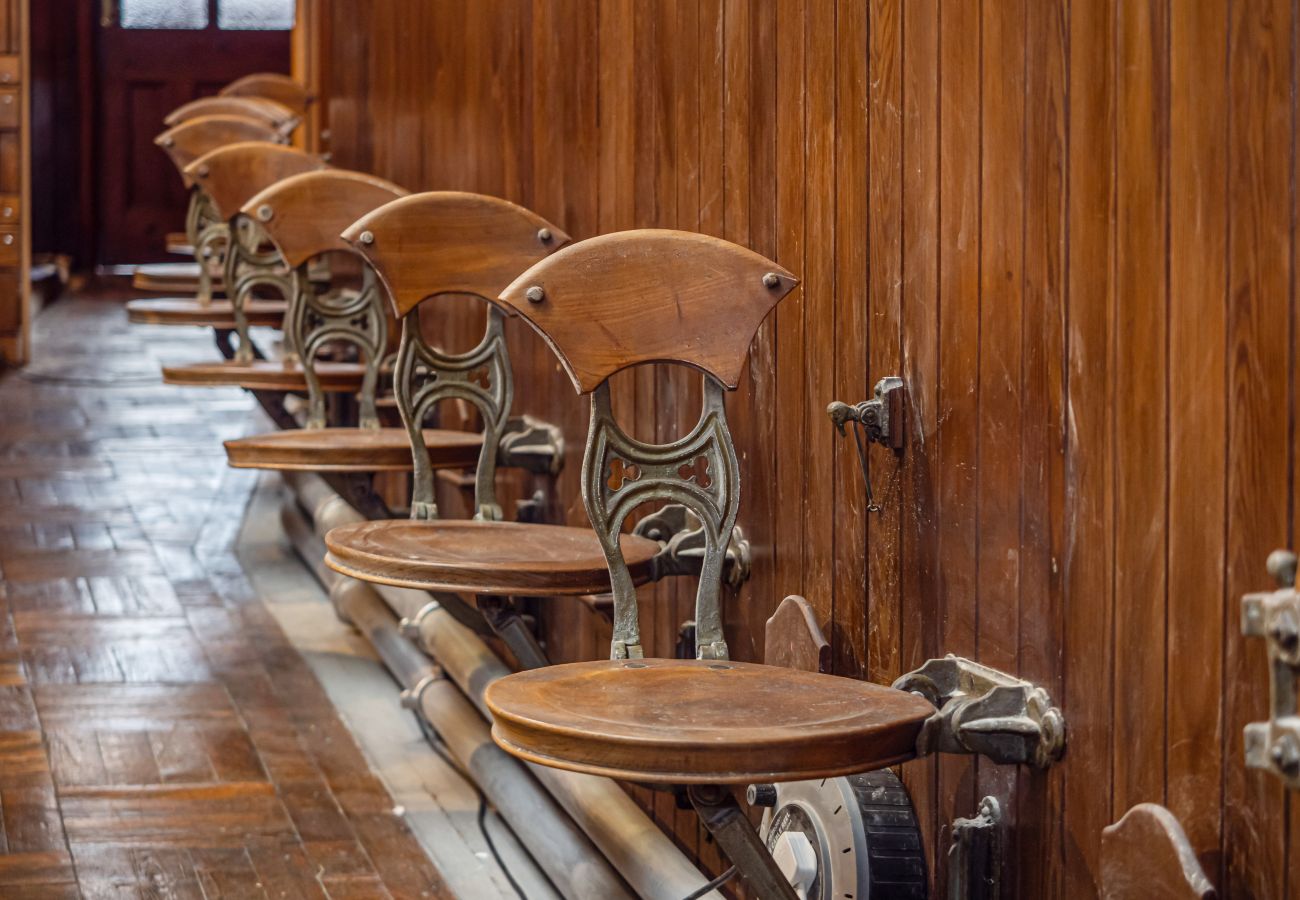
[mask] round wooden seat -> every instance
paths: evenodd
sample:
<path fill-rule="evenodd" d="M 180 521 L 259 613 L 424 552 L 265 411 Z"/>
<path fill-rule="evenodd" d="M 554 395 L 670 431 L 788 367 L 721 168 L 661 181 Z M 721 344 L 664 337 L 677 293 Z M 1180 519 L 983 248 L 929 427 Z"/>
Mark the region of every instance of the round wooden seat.
<path fill-rule="evenodd" d="M 193 298 L 149 298 L 129 301 L 126 305 L 129 321 L 133 323 L 174 326 L 198 326 L 232 330 L 236 328 L 232 304 L 229 300 L 214 300 L 205 304 Z M 283 299 L 247 299 L 244 304 L 244 313 L 251 326 L 280 327 L 288 304 Z"/>
<path fill-rule="evenodd" d="M 163 383 L 184 386 L 219 387 L 235 386 L 251 390 L 279 391 L 286 392 L 307 390 L 306 378 L 300 365 L 271 360 L 255 360 L 247 362 L 230 360 L 226 361 L 163 367 Z M 366 368 L 361 364 L 321 362 L 314 366 L 322 388 L 327 393 L 352 393 L 361 389 Z"/>
<path fill-rule="evenodd" d="M 445 590 L 493 595 L 573 595 L 608 592 L 611 588 L 605 558 L 594 532 L 583 528 L 506 522 L 388 520 L 338 527 L 326 534 L 327 565 L 336 571 L 366 581 L 416 589 Z M 632 535 L 621 535 L 621 547 L 634 582 L 643 583 L 650 578 L 650 560 L 661 550 L 657 542 Z"/>
<path fill-rule="evenodd" d="M 487 687 L 486 700 L 494 718 L 493 739 L 511 754 L 551 767 L 645 783 L 686 784 L 727 784 L 803 780 L 876 770 L 913 758 L 917 735 L 935 707 L 919 696 L 871 683 L 779 667 L 729 661 L 643 659 L 584 662 L 537 669 L 508 676 Z"/>
<path fill-rule="evenodd" d="M 407 431 L 402 428 L 363 429 L 353 426 L 279 431 L 224 442 L 231 467 L 285 471 L 346 472 L 410 471 L 413 467 L 412 452 Z M 482 443 L 482 434 L 426 428 L 423 438 L 434 468 L 471 467 L 476 464 Z"/>
<path fill-rule="evenodd" d="M 137 290 L 155 293 L 176 293 L 180 294 L 193 293 L 198 290 L 200 273 L 198 263 L 189 262 L 147 264 L 136 267 L 132 280 L 132 286 Z M 214 273 L 212 278 L 213 290 L 222 290 L 222 280 L 219 274 Z"/>

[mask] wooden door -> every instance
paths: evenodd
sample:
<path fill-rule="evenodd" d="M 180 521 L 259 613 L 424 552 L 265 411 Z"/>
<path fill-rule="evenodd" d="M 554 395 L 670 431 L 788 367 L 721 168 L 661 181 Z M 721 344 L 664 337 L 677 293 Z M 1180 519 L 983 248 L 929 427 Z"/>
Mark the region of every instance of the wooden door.
<path fill-rule="evenodd" d="M 235 78 L 257 71 L 289 72 L 294 0 L 103 0 L 97 59 L 97 175 L 98 261 L 104 264 L 133 263 L 165 258 L 165 234 L 183 227 L 186 196 L 173 168 L 153 142 L 167 113 L 194 97 L 214 93 Z"/>

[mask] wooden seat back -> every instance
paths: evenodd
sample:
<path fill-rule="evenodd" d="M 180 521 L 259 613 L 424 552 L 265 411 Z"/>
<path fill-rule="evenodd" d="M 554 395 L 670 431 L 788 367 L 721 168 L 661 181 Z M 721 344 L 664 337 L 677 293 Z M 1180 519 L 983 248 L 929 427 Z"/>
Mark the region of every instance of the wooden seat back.
<path fill-rule="evenodd" d="M 344 239 L 356 249 L 381 279 L 403 327 L 393 381 L 399 409 L 414 451 L 412 517 L 436 518 L 432 469 L 424 443 L 423 425 L 430 410 L 443 401 L 457 399 L 473 405 L 484 422 L 483 444 L 475 474 L 476 517 L 499 520 L 503 515 L 495 500 L 494 478 L 498 447 L 509 416 L 514 389 L 503 329 L 504 310 L 492 305 L 484 335 L 477 348 L 455 355 L 430 345 L 422 332 L 418 309 L 424 300 L 444 294 L 472 295 L 491 302 L 517 274 L 568 242 L 570 237 L 535 213 L 502 199 L 462 192 L 431 192 L 398 199 L 366 215 L 344 232 Z"/>
<path fill-rule="evenodd" d="M 343 239 L 342 234 L 349 226 L 368 213 L 409 193 L 395 184 L 363 173 L 338 169 L 322 169 L 291 176 L 274 183 L 248 200 L 241 209 L 244 214 L 257 220 L 265 233 L 277 247 L 286 264 L 297 267 L 322 254 L 333 251 L 355 252 L 353 246 Z"/>
<path fill-rule="evenodd" d="M 537 263 L 502 292 L 499 301 L 526 319 L 552 347 L 579 393 L 591 393 L 591 420 L 582 472 L 583 503 L 607 557 L 614 600 L 612 659 L 642 656 L 635 585 L 619 547 L 619 535 L 630 512 L 645 503 L 678 503 L 694 513 L 702 523 L 706 543 L 696 599 L 697 657 L 722 660 L 730 656 L 723 633 L 719 595 L 725 555 L 739 509 L 740 471 L 725 414 L 724 389 L 735 389 L 754 336 L 765 317 L 797 284 L 795 276 L 759 254 L 717 238 L 687 232 L 647 229 L 610 234 L 574 244 Z M 612 412 L 608 379 L 620 370 L 643 363 L 670 363 L 690 366 L 704 373 L 704 404 L 699 420 L 691 431 L 676 441 L 653 446 L 636 440 L 619 426 Z"/>
<path fill-rule="evenodd" d="M 410 196 L 377 209 L 351 226 L 343 235 L 373 266 L 387 288 L 398 316 L 405 316 L 425 299 L 442 294 L 471 294 L 492 302 L 518 274 L 570 240 L 563 232 L 533 212 L 500 198 L 461 192 L 430 192 Z"/>
<path fill-rule="evenodd" d="M 282 144 L 286 142 L 286 137 L 265 121 L 241 115 L 226 115 L 202 116 L 188 120 L 165 131 L 155 139 L 155 144 L 165 151 L 181 174 L 193 161 L 217 148 L 243 142 L 258 141 Z"/>
<path fill-rule="evenodd" d="M 236 116 L 264 122 L 282 134 L 291 134 L 300 122 L 300 116 L 291 109 L 276 101 L 257 97 L 215 96 L 200 98 L 178 107 L 165 118 L 164 122 L 169 128 L 194 119 L 210 116 Z"/>
<path fill-rule="evenodd" d="M 238 214 L 247 200 L 274 184 L 291 176 L 326 168 L 327 164 L 321 157 L 292 147 L 261 142 L 244 142 L 221 147 L 194 160 L 185 170 L 186 180 L 207 195 L 220 218 L 228 220 Z"/>
<path fill-rule="evenodd" d="M 730 389 L 736 387 L 755 333 L 768 313 L 797 283 L 795 276 L 758 254 L 718 238 L 682 231 L 643 229 L 605 235 L 573 244 L 519 276 L 499 298 L 531 322 L 557 353 L 579 393 L 589 393 L 618 370 L 649 362 L 682 363 L 708 373 Z"/>
<path fill-rule="evenodd" d="M 250 96 L 271 99 L 288 107 L 301 116 L 315 99 L 301 84 L 288 76 L 277 73 L 254 73 L 236 80 L 220 91 L 220 96 L 245 97 Z"/>

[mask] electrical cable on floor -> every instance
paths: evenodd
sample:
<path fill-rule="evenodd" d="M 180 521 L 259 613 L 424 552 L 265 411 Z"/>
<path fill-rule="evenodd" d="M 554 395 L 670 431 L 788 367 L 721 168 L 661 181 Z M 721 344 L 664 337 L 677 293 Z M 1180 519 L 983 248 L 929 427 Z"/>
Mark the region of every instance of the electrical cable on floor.
<path fill-rule="evenodd" d="M 721 874 L 686 896 L 683 900 L 696 900 L 717 889 L 737 875 L 738 868 L 734 865 Z"/>
<path fill-rule="evenodd" d="M 486 796 L 469 773 L 450 755 L 443 740 L 431 723 L 430 724 L 418 709 L 412 711 L 419 727 L 426 740 L 434 751 L 477 795 L 479 802 L 477 817 L 478 827 L 491 854 L 511 887 L 521 900 L 528 900 L 527 895 L 512 874 L 491 837 L 486 822 L 488 803 Z"/>

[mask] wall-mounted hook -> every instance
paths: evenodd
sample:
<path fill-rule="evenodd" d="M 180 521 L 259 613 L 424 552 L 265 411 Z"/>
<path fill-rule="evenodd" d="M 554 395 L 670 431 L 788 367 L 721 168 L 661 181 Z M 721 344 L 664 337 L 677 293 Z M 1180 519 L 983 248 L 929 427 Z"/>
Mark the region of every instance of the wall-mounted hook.
<path fill-rule="evenodd" d="M 860 424 L 870 442 L 879 443 L 896 451 L 903 449 L 904 431 L 905 390 L 902 378 L 897 376 L 886 376 L 878 381 L 874 387 L 873 398 L 853 405 L 834 400 L 827 408 L 827 413 L 841 434 L 845 434 L 845 424 L 850 421 Z"/>

